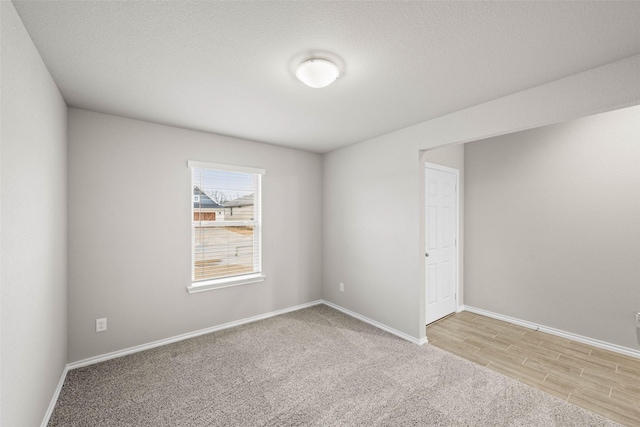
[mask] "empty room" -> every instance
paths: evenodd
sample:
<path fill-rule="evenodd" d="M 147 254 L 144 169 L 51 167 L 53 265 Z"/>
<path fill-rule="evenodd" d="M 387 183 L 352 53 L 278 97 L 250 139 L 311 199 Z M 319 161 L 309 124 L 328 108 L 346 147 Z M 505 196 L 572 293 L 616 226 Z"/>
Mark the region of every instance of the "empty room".
<path fill-rule="evenodd" d="M 9 427 L 56 426 L 288 426 L 297 425 L 640 426 L 640 25 L 640 2 L 152 1 L 52 1 L 6 0 L 0 2 L 1 44 L 0 157 L 0 425 Z"/>

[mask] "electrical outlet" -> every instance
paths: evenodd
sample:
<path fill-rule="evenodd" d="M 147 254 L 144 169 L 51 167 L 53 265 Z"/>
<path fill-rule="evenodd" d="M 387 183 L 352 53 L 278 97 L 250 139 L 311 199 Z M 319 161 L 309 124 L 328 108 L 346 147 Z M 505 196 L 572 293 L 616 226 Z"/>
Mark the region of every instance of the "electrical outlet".
<path fill-rule="evenodd" d="M 636 313 L 636 327 L 639 328 L 640 328 L 640 312 Z"/>
<path fill-rule="evenodd" d="M 341 283 L 339 284 L 340 292 L 344 292 L 344 283 Z"/>
<path fill-rule="evenodd" d="M 96 319 L 96 332 L 102 332 L 107 330 L 107 318 L 99 318 L 101 319 Z"/>

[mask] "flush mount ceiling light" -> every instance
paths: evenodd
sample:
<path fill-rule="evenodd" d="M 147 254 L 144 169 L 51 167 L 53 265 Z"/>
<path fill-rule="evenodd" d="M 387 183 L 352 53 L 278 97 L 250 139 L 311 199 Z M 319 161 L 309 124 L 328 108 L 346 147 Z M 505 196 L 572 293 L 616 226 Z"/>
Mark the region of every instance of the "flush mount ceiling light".
<path fill-rule="evenodd" d="M 329 85 L 339 77 L 340 71 L 338 67 L 331 62 L 321 59 L 309 59 L 301 64 L 296 71 L 296 77 L 303 83 L 313 88 L 321 88 Z"/>

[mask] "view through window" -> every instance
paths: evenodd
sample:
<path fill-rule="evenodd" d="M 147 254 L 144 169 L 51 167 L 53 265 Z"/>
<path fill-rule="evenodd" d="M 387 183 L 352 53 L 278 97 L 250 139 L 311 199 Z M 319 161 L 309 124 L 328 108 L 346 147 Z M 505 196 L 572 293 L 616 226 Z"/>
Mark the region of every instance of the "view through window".
<path fill-rule="evenodd" d="M 260 274 L 261 270 L 260 226 L 260 192 L 262 171 L 232 166 L 190 162 L 192 174 L 192 247 L 193 251 L 192 276 L 193 282 L 201 282 Z"/>

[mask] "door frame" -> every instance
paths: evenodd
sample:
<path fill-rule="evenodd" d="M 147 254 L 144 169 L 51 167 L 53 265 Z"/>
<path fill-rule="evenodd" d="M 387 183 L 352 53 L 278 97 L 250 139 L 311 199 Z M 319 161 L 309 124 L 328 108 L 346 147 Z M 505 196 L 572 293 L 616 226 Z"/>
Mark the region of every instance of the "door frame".
<path fill-rule="evenodd" d="M 460 306 L 460 273 L 459 269 L 460 249 L 461 248 L 459 235 L 460 233 L 460 171 L 457 169 L 429 162 L 423 162 L 423 168 L 424 172 L 423 177 L 422 191 L 423 195 L 422 202 L 423 206 L 422 209 L 423 213 L 422 218 L 424 243 L 421 248 L 422 270 L 425 271 L 425 257 L 424 253 L 427 240 L 427 229 L 426 225 L 427 215 L 425 207 L 426 201 L 426 169 L 431 169 L 455 174 L 456 180 L 455 188 L 456 200 L 455 222 L 456 226 L 455 235 L 455 257 L 454 264 L 455 312 L 460 312 Z M 427 312 L 426 302 L 427 288 L 426 279 L 426 272 L 423 276 L 422 284 L 424 291 L 424 313 L 422 319 L 423 328 L 426 324 Z"/>

